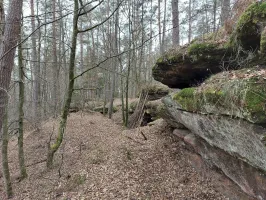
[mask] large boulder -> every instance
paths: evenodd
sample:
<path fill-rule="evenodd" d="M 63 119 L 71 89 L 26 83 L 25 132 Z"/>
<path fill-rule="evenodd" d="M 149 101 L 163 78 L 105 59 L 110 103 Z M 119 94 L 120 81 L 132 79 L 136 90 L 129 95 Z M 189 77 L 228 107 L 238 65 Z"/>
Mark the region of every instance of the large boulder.
<path fill-rule="evenodd" d="M 193 86 L 198 85 L 211 75 L 218 73 L 226 69 L 227 70 L 245 68 L 259 64 L 265 65 L 266 43 L 266 2 L 257 2 L 250 5 L 240 18 L 235 27 L 236 27 L 228 39 L 216 37 L 216 33 L 204 36 L 202 39 L 198 38 L 187 45 L 176 49 L 170 50 L 160 57 L 153 68 L 153 75 L 154 79 L 173 88 L 180 88 L 180 89 Z"/>
<path fill-rule="evenodd" d="M 231 155 L 217 147 L 211 145 L 207 142 L 189 131 L 185 131 L 177 129 L 175 129 L 173 133 L 182 139 L 187 146 L 191 148 L 193 153 L 195 152 L 196 154 L 189 154 L 189 158 L 195 168 L 206 176 L 210 173 L 210 176 L 218 175 L 219 180 L 225 180 L 220 182 L 222 185 L 220 186 L 225 195 L 230 197 L 230 199 L 235 200 L 240 200 L 266 199 L 266 179 L 265 172 L 254 167 L 252 167 L 248 164 L 240 159 L 237 159 L 235 155 Z M 219 169 L 222 173 L 219 177 L 219 174 L 214 173 L 212 169 Z M 207 162 L 207 166 L 202 159 L 203 157 Z M 227 177 L 221 176 L 223 173 Z M 240 192 L 241 190 L 246 193 Z M 202 156 L 201 157 L 197 155 L 198 154 Z"/>
<path fill-rule="evenodd" d="M 166 114 L 171 118 L 163 118 L 172 125 L 175 125 L 174 120 L 178 126 L 174 126 L 180 129 L 179 124 L 183 124 L 187 128 L 195 135 L 199 138 L 201 142 L 195 142 L 193 138 L 189 137 L 183 136 L 185 141 L 192 144 L 194 148 L 205 160 L 213 165 L 223 172 L 228 177 L 233 181 L 246 193 L 257 199 L 266 199 L 266 189 L 264 185 L 259 184 L 266 184 L 266 149 L 265 145 L 266 129 L 258 125 L 250 123 L 244 120 L 231 117 L 226 115 L 210 114 L 194 113 L 181 110 L 173 96 L 169 95 L 163 99 L 164 107 L 163 111 L 168 113 Z M 257 175 L 254 177 L 249 177 L 253 175 Z"/>
<path fill-rule="evenodd" d="M 245 50 L 248 50 L 255 51 L 260 49 L 261 38 L 261 34 L 263 30 L 266 25 L 266 2 L 257 2 L 250 5 L 237 22 L 236 27 L 230 39 L 230 45 L 236 48 L 240 46 Z"/>
<path fill-rule="evenodd" d="M 265 104 L 266 94 L 266 70 L 259 66 L 248 69 L 222 72 L 213 76 L 208 79 L 198 87 L 187 88 L 170 94 L 162 99 L 163 103 L 160 110 L 161 116 L 172 126 L 179 129 L 187 128 L 192 133 L 188 135 L 180 134 L 186 143 L 190 144 L 197 153 L 210 164 L 220 170 L 229 178 L 240 187 L 242 191 L 254 198 L 259 200 L 266 199 L 266 119 L 266 108 Z M 180 126 L 181 123 L 184 127 Z"/>
<path fill-rule="evenodd" d="M 151 101 L 160 99 L 165 96 L 169 94 L 169 93 L 174 90 L 172 90 L 168 87 L 167 86 L 160 83 L 156 83 L 158 84 L 152 84 L 143 86 L 141 92 L 147 93 L 148 97 L 147 98 L 148 101 Z"/>
<path fill-rule="evenodd" d="M 213 76 L 204 82 L 201 86 L 192 88 L 186 88 L 175 94 L 173 98 L 177 104 L 179 109 L 185 110 L 191 112 L 197 112 L 207 114 L 226 115 L 241 118 L 257 124 L 266 125 L 266 108 L 265 104 L 266 94 L 266 70 L 255 66 L 254 68 L 231 71 L 226 71 Z"/>
<path fill-rule="evenodd" d="M 237 155 L 242 159 L 249 163 L 254 167 L 263 169 L 266 173 L 266 148 L 264 142 L 266 134 L 266 129 L 258 125 L 252 124 L 240 119 L 234 119 L 229 116 L 215 115 L 208 115 L 193 113 L 181 110 L 179 108 L 175 100 L 170 97 L 172 96 L 168 96 L 163 99 L 163 102 L 166 107 L 166 111 L 178 122 L 182 124 L 194 133 L 198 135 L 212 145 L 220 148 L 232 155 Z M 166 117 L 166 121 L 168 120 Z"/>
<path fill-rule="evenodd" d="M 232 56 L 229 48 L 224 48 L 224 43 L 222 44 L 215 42 L 194 41 L 193 43 L 188 46 L 182 47 L 175 50 L 171 50 L 158 59 L 152 71 L 154 79 L 170 87 L 175 88 L 180 88 L 180 89 L 194 85 L 197 85 L 202 82 L 208 77 L 212 74 L 220 72 L 223 70 L 222 65 L 229 65 L 229 68 L 236 68 L 237 64 L 229 61 Z"/>
<path fill-rule="evenodd" d="M 153 75 L 155 79 L 169 86 L 182 89 L 163 98 L 163 105 L 156 109 L 168 123 L 179 130 L 186 128 L 180 135 L 186 144 L 190 147 L 208 163 L 216 168 L 238 185 L 241 190 L 252 198 L 259 200 L 266 199 L 266 93 L 266 70 L 265 66 L 266 54 L 266 2 L 255 2 L 243 14 L 237 23 L 229 41 L 197 40 L 186 46 L 174 51 L 170 51 L 158 59 L 153 71 Z M 190 132 L 186 136 L 185 132 Z M 235 71 L 226 71 L 231 69 Z"/>

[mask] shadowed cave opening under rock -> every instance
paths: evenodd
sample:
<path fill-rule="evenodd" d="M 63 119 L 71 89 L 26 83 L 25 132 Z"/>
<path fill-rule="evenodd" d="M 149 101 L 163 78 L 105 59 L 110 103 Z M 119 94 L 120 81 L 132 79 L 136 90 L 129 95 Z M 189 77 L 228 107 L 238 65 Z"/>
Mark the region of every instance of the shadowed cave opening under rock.
<path fill-rule="evenodd" d="M 147 126 L 148 124 L 149 123 L 154 121 L 156 120 L 153 120 L 151 115 L 145 112 L 143 118 L 142 119 L 141 126 L 144 127 L 142 126 Z"/>

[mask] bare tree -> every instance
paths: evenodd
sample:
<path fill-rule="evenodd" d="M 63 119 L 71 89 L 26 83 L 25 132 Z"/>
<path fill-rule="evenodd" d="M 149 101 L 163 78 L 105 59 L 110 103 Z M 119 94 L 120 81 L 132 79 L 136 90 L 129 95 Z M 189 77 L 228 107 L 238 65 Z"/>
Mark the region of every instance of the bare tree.
<path fill-rule="evenodd" d="M 27 177 L 26 166 L 25 168 L 24 150 L 23 146 L 24 130 L 24 112 L 23 108 L 24 104 L 24 92 L 25 88 L 24 81 L 23 60 L 22 48 L 22 44 L 19 44 L 18 49 L 18 58 L 19 84 L 19 99 L 18 110 L 19 114 L 18 121 L 19 125 L 18 134 L 18 149 L 19 147 L 18 154 L 20 170 L 20 179 L 23 179 Z"/>
<path fill-rule="evenodd" d="M 4 29 L 4 33 L 3 40 L 0 47 L 0 128 L 2 128 L 3 122 L 3 118 L 6 111 L 6 107 L 8 100 L 8 94 L 9 86 L 11 79 L 11 74 L 14 64 L 14 60 L 16 47 L 19 37 L 21 24 L 22 6 L 22 0 L 11 0 L 9 3 L 8 11 L 6 20 L 6 24 Z M 4 177 L 7 195 L 9 199 L 12 195 L 12 189 L 11 185 L 9 172 L 7 152 L 8 142 L 8 136 L 6 131 L 3 135 L 2 146 L 2 161 Z M 3 5 L 1 10 L 3 11 Z"/>
<path fill-rule="evenodd" d="M 179 4 L 178 0 L 172 0 L 172 20 L 173 26 L 172 39 L 173 45 L 178 45 L 180 44 L 179 37 L 179 11 L 178 2 Z"/>
<path fill-rule="evenodd" d="M 221 24 L 224 25 L 225 21 L 229 18 L 230 14 L 230 0 L 222 0 L 222 4 L 221 19 Z"/>
<path fill-rule="evenodd" d="M 40 127 L 40 119 L 41 121 L 40 112 L 40 63 L 37 57 L 37 45 L 36 38 L 37 34 L 33 34 L 31 38 L 32 44 L 32 58 L 34 62 L 33 65 L 33 76 L 34 74 L 33 82 L 33 105 L 34 121 L 35 127 L 36 127 L 38 131 Z M 34 5 L 35 7 L 34 0 L 31 0 L 30 2 L 31 12 L 32 17 L 31 18 L 31 22 L 32 31 L 33 33 L 36 28 L 35 21 L 35 12 Z"/>

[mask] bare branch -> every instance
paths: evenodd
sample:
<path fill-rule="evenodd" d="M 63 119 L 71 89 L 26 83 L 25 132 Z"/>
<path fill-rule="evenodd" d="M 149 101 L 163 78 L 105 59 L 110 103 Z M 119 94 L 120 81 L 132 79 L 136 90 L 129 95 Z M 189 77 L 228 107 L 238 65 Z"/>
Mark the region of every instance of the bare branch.
<path fill-rule="evenodd" d="M 94 29 L 102 25 L 111 18 L 120 7 L 120 6 L 124 1 L 124 0 L 120 2 L 116 8 L 111 14 L 112 15 L 110 15 L 104 20 L 98 24 L 95 25 L 89 28 L 82 30 L 78 30 L 78 33 L 81 33 L 89 31 Z"/>

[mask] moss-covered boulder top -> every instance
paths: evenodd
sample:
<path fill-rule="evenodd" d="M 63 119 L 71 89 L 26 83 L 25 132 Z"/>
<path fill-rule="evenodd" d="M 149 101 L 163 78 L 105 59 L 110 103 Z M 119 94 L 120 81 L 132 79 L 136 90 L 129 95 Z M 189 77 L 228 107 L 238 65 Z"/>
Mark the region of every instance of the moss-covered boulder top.
<path fill-rule="evenodd" d="M 166 53 L 161 57 L 157 60 L 156 64 L 153 68 L 153 76 L 155 80 L 159 81 L 168 86 L 174 88 L 183 88 L 198 84 L 205 80 L 210 74 L 217 73 L 221 71 L 223 62 L 227 65 L 229 64 L 229 58 L 231 57 L 231 53 L 228 49 L 217 43 L 213 42 L 205 42 L 195 41 L 187 46 L 178 49 L 172 50 Z M 230 65 L 233 67 L 236 65 Z"/>
<path fill-rule="evenodd" d="M 186 88 L 173 95 L 173 98 L 180 109 L 188 111 L 209 114 L 207 113 L 222 115 L 226 115 L 245 119 L 253 123 L 262 124 L 266 124 L 266 69 L 258 67 L 255 67 L 250 69 L 244 69 L 233 71 L 222 72 L 213 76 L 204 82 L 201 86 L 197 87 Z"/>
<path fill-rule="evenodd" d="M 147 92 L 148 97 L 147 97 L 149 101 L 161 99 L 163 97 L 169 94 L 172 90 L 168 87 L 167 86 L 160 83 L 155 84 L 145 85 L 142 88 L 141 92 L 146 94 Z"/>
<path fill-rule="evenodd" d="M 265 63 L 266 53 L 266 2 L 260 3 L 252 3 L 240 18 L 235 27 L 236 27 L 232 34 L 225 39 L 219 38 L 219 34 L 214 34 L 206 36 L 203 38 L 194 40 L 190 44 L 177 49 L 168 51 L 157 60 L 156 64 L 153 68 L 153 76 L 155 80 L 159 81 L 168 86 L 174 88 L 180 88 L 180 89 L 197 85 L 201 83 L 212 74 L 215 74 L 227 69 L 227 70 L 243 68 Z"/>
<path fill-rule="evenodd" d="M 258 2 L 250 5 L 237 22 L 236 27 L 232 35 L 231 34 L 230 45 L 231 45 L 236 48 L 240 46 L 245 50 L 250 50 L 254 51 L 260 49 L 261 38 L 261 34 L 263 30 L 266 25 L 266 2 Z"/>

